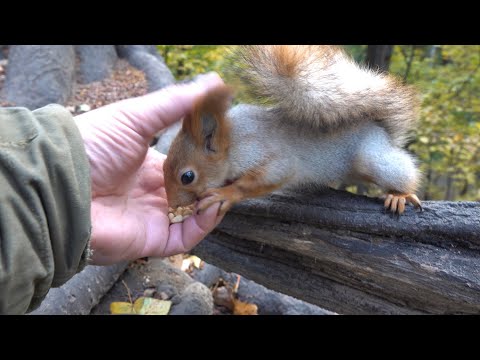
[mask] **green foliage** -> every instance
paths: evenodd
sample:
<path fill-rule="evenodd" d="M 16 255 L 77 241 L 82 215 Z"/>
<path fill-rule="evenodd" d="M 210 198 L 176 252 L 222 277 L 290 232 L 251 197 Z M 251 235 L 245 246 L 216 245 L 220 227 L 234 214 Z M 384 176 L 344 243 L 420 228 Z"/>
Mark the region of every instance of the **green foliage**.
<path fill-rule="evenodd" d="M 420 123 L 416 130 L 415 140 L 409 147 L 418 157 L 425 177 L 424 184 L 425 197 L 432 199 L 458 200 L 463 199 L 480 200 L 480 97 L 480 46 L 453 46 L 449 45 L 433 46 L 408 46 L 395 46 L 390 70 L 403 78 L 406 82 L 415 84 L 422 97 Z"/>
<path fill-rule="evenodd" d="M 246 92 L 243 85 L 233 71 L 230 65 L 231 60 L 230 56 L 235 46 L 197 45 L 157 45 L 158 50 L 165 60 L 167 65 L 177 80 L 190 79 L 197 75 L 211 71 L 215 71 L 231 86 L 235 89 L 235 95 L 234 104 L 241 103 L 249 103 L 253 101 Z"/>
<path fill-rule="evenodd" d="M 229 53 L 229 48 L 225 46 L 205 45 L 157 45 L 158 50 L 165 60 L 166 64 L 170 68 L 174 75 L 178 80 L 182 80 L 186 78 L 191 78 L 196 75 L 210 71 L 215 71 L 222 75 L 225 61 L 225 56 Z"/>
<path fill-rule="evenodd" d="M 408 83 L 414 84 L 418 89 L 422 99 L 420 122 L 415 132 L 415 136 L 408 149 L 416 154 L 424 174 L 423 193 L 419 195 L 425 199 L 480 200 L 480 96 L 480 46 L 426 45 L 396 45 L 391 60 L 390 71 Z M 159 50 L 177 79 L 191 78 L 197 74 L 215 70 L 229 83 L 237 88 L 237 102 L 250 102 L 233 74 L 228 71 L 228 55 L 232 47 L 200 45 L 158 45 Z M 367 45 L 344 45 L 346 51 L 350 53 L 355 60 L 361 63 L 366 59 Z"/>
<path fill-rule="evenodd" d="M 365 62 L 367 50 L 367 45 L 345 45 L 343 46 L 347 53 L 351 55 L 353 59 L 359 63 L 361 63 Z"/>

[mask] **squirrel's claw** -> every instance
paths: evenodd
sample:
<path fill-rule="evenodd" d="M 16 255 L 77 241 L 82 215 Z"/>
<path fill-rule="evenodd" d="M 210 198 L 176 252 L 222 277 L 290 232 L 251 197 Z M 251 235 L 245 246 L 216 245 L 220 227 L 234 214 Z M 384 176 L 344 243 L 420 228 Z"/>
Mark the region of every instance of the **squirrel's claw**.
<path fill-rule="evenodd" d="M 419 208 L 421 212 L 423 210 L 421 202 L 415 194 L 388 194 L 385 200 L 384 205 L 386 210 L 390 210 L 393 214 L 402 215 L 405 209 L 406 203 L 410 203 L 416 207 L 414 208 Z"/>
<path fill-rule="evenodd" d="M 198 214 L 217 202 L 221 202 L 218 212 L 217 216 L 225 214 L 233 205 L 236 201 L 231 191 L 225 190 L 227 188 L 220 188 L 218 189 L 209 189 L 204 192 L 200 195 L 200 199 L 206 199 L 198 205 L 197 214 Z"/>

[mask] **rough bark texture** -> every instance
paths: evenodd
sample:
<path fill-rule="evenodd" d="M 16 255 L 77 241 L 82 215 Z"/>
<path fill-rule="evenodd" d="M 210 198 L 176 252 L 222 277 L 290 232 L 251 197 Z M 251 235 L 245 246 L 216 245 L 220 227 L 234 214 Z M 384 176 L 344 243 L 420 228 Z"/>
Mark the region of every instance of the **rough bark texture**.
<path fill-rule="evenodd" d="M 213 233 L 193 251 L 206 261 L 245 276 L 267 287 L 290 295 L 338 313 L 355 314 L 480 313 L 480 204 L 472 202 L 424 202 L 424 212 L 418 214 L 410 207 L 399 220 L 383 212 L 382 201 L 339 191 L 327 190 L 320 193 L 275 194 L 263 199 L 250 200 L 236 206 Z"/>
<path fill-rule="evenodd" d="M 5 94 L 6 100 L 19 106 L 24 106 L 30 109 L 35 109 L 53 103 L 64 104 L 66 100 L 70 97 L 73 88 L 75 75 L 75 53 L 72 45 L 12 45 L 9 49 L 8 64 L 5 82 Z"/>
<path fill-rule="evenodd" d="M 254 303 L 258 308 L 258 315 L 327 315 L 334 314 L 314 305 L 305 302 L 284 294 L 276 292 L 243 277 L 241 277 L 237 291 L 237 296 L 241 301 Z M 190 275 L 196 280 L 211 288 L 215 285 L 220 278 L 224 280 L 229 284 L 235 284 L 237 280 L 237 274 L 232 273 L 228 273 L 221 269 L 205 262 L 203 268 L 199 269 L 194 269 Z"/>
<path fill-rule="evenodd" d="M 33 315 L 84 315 L 89 314 L 92 308 L 97 305 L 100 300 L 104 295 L 114 284 L 126 268 L 128 263 L 124 262 L 109 267 L 93 266 L 89 266 L 70 280 L 60 288 L 51 289 L 39 308 L 29 314 Z"/>
<path fill-rule="evenodd" d="M 76 45 L 75 49 L 80 61 L 79 68 L 80 75 L 78 79 L 80 83 L 90 83 L 95 81 L 99 81 L 109 76 L 115 65 L 117 58 L 117 53 L 114 45 Z"/>

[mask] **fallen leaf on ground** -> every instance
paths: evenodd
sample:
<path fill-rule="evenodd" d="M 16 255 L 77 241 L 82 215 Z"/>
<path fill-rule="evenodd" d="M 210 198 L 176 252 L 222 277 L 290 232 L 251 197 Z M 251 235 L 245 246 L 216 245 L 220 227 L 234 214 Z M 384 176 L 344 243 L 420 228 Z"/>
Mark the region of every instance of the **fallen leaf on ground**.
<path fill-rule="evenodd" d="M 161 300 L 156 299 L 147 297 L 139 297 L 135 302 L 133 306 L 134 310 L 137 314 L 144 315 L 166 315 L 169 313 L 171 305 L 171 301 Z"/>
<path fill-rule="evenodd" d="M 133 307 L 133 304 L 126 302 L 114 302 L 110 304 L 110 311 L 112 315 L 118 315 L 135 314 Z"/>
<path fill-rule="evenodd" d="M 166 315 L 169 313 L 171 305 L 171 301 L 160 300 L 148 297 L 140 297 L 133 304 L 126 302 L 114 302 L 110 304 L 110 310 L 111 314 L 116 315 L 136 314 L 139 315 Z"/>

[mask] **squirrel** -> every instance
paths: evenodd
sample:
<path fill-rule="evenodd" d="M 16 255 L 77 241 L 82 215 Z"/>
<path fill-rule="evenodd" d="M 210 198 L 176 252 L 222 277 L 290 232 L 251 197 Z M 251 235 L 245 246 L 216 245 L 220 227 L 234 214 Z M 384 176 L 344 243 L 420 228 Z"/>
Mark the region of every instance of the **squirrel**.
<path fill-rule="evenodd" d="M 169 206 L 174 207 L 191 204 L 197 200 L 209 198 L 200 204 L 199 212 L 220 201 L 219 213 L 224 214 L 236 203 L 248 198 L 258 197 L 283 188 L 313 185 L 333 186 L 353 180 L 374 183 L 386 191 L 385 208 L 395 214 L 403 214 L 407 202 L 422 210 L 421 202 L 415 194 L 419 182 L 420 174 L 415 159 L 402 148 L 408 140 L 409 133 L 416 123 L 419 104 L 415 90 L 388 74 L 367 69 L 354 62 L 341 48 L 333 46 L 274 45 L 264 46 L 240 46 L 235 56 L 239 75 L 254 95 L 271 104 L 263 106 L 241 104 L 230 109 L 232 90 L 226 85 L 219 86 L 197 100 L 192 111 L 183 120 L 181 129 L 171 144 L 164 166 L 165 185 Z"/>

